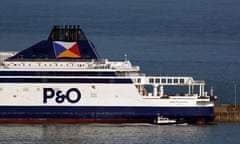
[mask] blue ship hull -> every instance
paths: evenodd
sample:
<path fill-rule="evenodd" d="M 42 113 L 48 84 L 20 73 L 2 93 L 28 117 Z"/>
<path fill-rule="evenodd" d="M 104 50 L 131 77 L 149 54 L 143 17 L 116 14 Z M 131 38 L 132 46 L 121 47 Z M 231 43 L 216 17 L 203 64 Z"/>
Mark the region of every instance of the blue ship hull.
<path fill-rule="evenodd" d="M 37 122 L 41 123 L 42 122 L 57 122 L 66 123 L 70 122 L 72 123 L 77 122 L 75 123 L 82 122 L 107 122 L 111 123 L 126 122 L 147 122 L 152 123 L 159 113 L 160 114 L 166 117 L 177 119 L 183 119 L 189 122 L 195 122 L 199 120 L 210 121 L 213 119 L 213 107 L 121 107 L 117 106 L 111 107 L 107 107 L 77 106 L 71 107 L 67 106 L 0 106 L 0 122 L 22 122 L 26 123 Z"/>

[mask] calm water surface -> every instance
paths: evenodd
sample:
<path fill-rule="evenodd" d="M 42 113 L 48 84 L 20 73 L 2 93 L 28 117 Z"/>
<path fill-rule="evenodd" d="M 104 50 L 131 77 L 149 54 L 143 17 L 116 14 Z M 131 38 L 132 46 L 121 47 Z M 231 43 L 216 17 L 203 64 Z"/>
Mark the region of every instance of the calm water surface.
<path fill-rule="evenodd" d="M 185 144 L 186 143 L 202 144 L 213 143 L 223 144 L 230 143 L 239 143 L 239 134 L 240 124 L 229 124 L 207 125 L 201 126 L 191 125 L 183 126 L 177 125 L 162 126 L 147 124 L 69 124 L 71 125 L 63 124 L 55 124 L 33 125 L 14 125 L 0 125 L 0 143 L 19 143 L 60 144 L 85 143 L 137 143 L 150 143 L 157 144 L 162 143 L 166 144 L 179 143 Z"/>
<path fill-rule="evenodd" d="M 1 0 L 0 11 L 0 51 L 19 51 L 43 39 L 47 39 L 49 31 L 54 24 L 80 24 L 88 36 L 94 43 L 102 57 L 117 60 L 124 58 L 124 54 L 128 54 L 129 59 L 136 65 L 140 65 L 142 72 L 149 74 L 176 75 L 192 76 L 196 79 L 202 79 L 207 81 L 206 91 L 213 85 L 216 94 L 220 99 L 216 102 L 220 104 L 227 103 L 234 104 L 234 97 L 233 80 L 240 86 L 240 60 L 239 56 L 240 52 L 240 17 L 239 0 L 125 0 L 118 1 L 114 0 L 106 0 L 102 1 L 94 0 L 73 0 L 69 1 L 63 0 L 24 0 L 20 1 L 14 0 Z M 198 144 L 207 143 L 239 143 L 238 133 L 240 128 L 240 124 L 223 124 L 200 126 L 191 125 L 187 126 L 170 126 L 140 125 L 112 125 L 90 124 L 68 125 L 51 124 L 41 125 L 17 125 L 19 124 L 8 125 L 0 124 L 0 143 L 194 143 Z M 240 94 L 239 87 L 238 85 L 236 94 Z M 237 98 L 237 103 L 240 104 L 240 98 Z"/>

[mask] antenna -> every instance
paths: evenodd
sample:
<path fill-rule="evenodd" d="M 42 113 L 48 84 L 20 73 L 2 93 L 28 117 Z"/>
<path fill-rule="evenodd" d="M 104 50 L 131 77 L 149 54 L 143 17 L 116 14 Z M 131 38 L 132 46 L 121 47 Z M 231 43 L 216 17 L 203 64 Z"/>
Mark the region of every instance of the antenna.
<path fill-rule="evenodd" d="M 233 81 L 234 87 L 234 103 L 236 109 L 237 103 L 237 82 L 235 81 Z"/>
<path fill-rule="evenodd" d="M 210 96 L 214 96 L 214 90 L 212 85 L 210 91 Z"/>
<path fill-rule="evenodd" d="M 124 56 L 124 60 L 125 62 L 128 61 L 128 57 L 126 53 Z"/>

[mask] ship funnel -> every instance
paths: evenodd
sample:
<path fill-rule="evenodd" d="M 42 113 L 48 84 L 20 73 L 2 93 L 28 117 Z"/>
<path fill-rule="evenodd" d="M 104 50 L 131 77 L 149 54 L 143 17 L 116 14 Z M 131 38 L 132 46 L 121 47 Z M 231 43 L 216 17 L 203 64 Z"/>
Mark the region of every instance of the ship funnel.
<path fill-rule="evenodd" d="M 52 30 L 48 38 L 48 40 L 53 41 L 59 41 L 74 42 L 82 40 L 87 40 L 86 36 L 85 35 L 79 25 L 67 25 L 63 26 L 55 25 Z"/>

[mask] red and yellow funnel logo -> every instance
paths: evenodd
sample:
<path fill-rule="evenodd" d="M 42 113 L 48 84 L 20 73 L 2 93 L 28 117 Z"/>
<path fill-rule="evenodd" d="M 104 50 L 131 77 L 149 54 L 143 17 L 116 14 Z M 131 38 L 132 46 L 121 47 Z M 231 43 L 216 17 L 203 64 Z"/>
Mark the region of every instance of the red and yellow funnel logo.
<path fill-rule="evenodd" d="M 54 40 L 53 45 L 55 52 L 56 58 L 79 58 L 81 57 L 80 53 L 80 49 L 77 42 L 65 42 L 55 41 Z"/>

